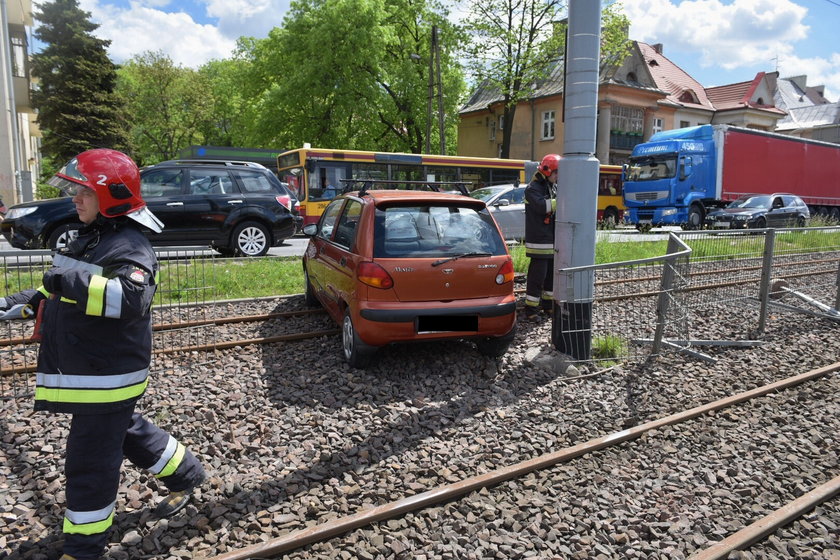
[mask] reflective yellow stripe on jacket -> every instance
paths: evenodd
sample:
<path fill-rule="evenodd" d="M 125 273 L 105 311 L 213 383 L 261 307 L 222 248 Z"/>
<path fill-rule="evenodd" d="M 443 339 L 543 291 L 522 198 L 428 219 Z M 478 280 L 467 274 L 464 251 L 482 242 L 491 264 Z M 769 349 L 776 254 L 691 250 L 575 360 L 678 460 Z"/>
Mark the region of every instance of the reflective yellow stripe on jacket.
<path fill-rule="evenodd" d="M 124 374 L 106 375 L 76 375 L 36 373 L 35 399 L 53 402 L 76 403 L 104 403 L 119 402 L 138 397 L 144 393 L 148 383 L 148 368 L 138 371 Z"/>

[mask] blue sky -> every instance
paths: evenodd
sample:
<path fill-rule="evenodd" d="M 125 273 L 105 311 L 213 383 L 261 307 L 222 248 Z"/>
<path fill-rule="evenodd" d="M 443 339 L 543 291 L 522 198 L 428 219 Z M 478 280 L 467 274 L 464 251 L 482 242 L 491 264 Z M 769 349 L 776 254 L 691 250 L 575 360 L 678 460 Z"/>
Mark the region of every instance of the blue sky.
<path fill-rule="evenodd" d="M 759 72 L 779 71 L 782 77 L 808 75 L 808 85 L 824 85 L 830 101 L 840 101 L 840 41 L 837 36 L 840 28 L 840 0 L 623 0 L 624 11 L 631 20 L 630 38 L 653 44 L 662 43 L 667 57 L 707 87 L 751 80 Z M 95 34 L 112 41 L 109 53 L 117 63 L 143 51 L 162 50 L 178 64 L 194 68 L 211 59 L 229 56 L 239 36 L 265 37 L 271 28 L 281 24 L 290 0 L 80 0 L 80 4 L 100 26 Z M 462 9 L 467 0 L 461 0 Z"/>

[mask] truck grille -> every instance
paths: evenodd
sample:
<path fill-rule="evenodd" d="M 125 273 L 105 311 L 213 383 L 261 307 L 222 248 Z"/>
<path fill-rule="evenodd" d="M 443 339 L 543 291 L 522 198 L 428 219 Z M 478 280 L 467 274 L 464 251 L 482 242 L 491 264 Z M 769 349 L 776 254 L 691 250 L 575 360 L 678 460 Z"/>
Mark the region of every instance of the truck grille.
<path fill-rule="evenodd" d="M 650 210 L 639 210 L 637 214 L 638 214 L 638 219 L 643 220 L 651 220 L 653 219 L 654 211 Z"/>
<path fill-rule="evenodd" d="M 667 197 L 667 191 L 650 191 L 646 192 L 627 193 L 628 200 L 633 200 L 638 202 L 659 200 Z"/>

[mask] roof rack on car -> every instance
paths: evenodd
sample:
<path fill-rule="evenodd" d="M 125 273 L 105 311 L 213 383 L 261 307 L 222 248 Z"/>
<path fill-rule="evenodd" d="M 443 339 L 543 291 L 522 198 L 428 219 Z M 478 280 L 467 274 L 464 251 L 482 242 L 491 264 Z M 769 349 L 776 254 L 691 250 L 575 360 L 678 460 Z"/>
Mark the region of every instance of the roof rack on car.
<path fill-rule="evenodd" d="M 355 189 L 350 186 L 352 184 L 359 184 L 358 188 L 360 197 L 364 195 L 371 189 L 373 185 L 404 185 L 408 188 L 402 190 L 420 190 L 424 186 L 435 192 L 441 192 L 440 186 L 453 185 L 463 196 L 468 196 L 469 192 L 467 188 L 469 181 L 423 181 L 358 178 L 356 179 L 339 179 L 344 185 L 342 192 L 347 192 Z M 385 187 L 388 188 L 398 189 L 398 187 Z"/>
<path fill-rule="evenodd" d="M 176 160 L 169 160 L 158 163 L 159 166 L 166 165 L 219 165 L 237 167 L 242 167 L 265 168 L 262 164 L 247 161 L 235 160 L 205 159 L 178 159 Z"/>

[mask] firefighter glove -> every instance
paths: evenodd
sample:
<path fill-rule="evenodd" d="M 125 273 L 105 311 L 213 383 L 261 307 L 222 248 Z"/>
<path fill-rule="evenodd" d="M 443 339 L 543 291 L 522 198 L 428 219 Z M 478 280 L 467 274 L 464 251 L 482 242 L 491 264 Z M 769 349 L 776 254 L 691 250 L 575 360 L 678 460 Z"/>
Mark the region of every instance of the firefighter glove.
<path fill-rule="evenodd" d="M 51 293 L 60 293 L 62 290 L 62 273 L 60 268 L 56 267 L 52 267 L 44 273 L 42 281 L 44 288 Z"/>
<path fill-rule="evenodd" d="M 26 319 L 33 316 L 34 312 L 31 306 L 27 304 L 16 304 L 6 311 L 0 313 L 0 320 Z"/>

